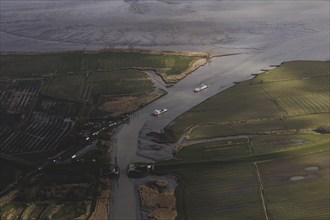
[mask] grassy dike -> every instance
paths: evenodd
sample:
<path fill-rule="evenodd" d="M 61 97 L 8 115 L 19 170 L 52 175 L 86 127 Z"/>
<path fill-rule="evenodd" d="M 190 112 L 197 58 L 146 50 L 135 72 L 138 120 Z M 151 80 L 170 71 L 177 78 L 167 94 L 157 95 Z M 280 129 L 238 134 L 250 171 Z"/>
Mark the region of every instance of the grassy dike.
<path fill-rule="evenodd" d="M 329 62 L 305 61 L 287 62 L 275 69 L 257 76 L 253 79 L 241 83 L 209 99 L 185 113 L 172 123 L 167 129 L 167 137 L 172 135 L 171 139 L 177 139 L 185 134 L 185 143 L 177 143 L 177 150 L 176 157 L 170 160 L 157 162 L 155 166 L 156 174 L 166 174 L 170 173 L 179 177 L 179 185 L 176 190 L 178 219 L 326 219 L 329 215 L 329 160 L 330 135 L 312 132 L 321 126 L 329 126 L 329 87 Z M 247 135 L 243 138 L 223 139 L 220 137 Z"/>

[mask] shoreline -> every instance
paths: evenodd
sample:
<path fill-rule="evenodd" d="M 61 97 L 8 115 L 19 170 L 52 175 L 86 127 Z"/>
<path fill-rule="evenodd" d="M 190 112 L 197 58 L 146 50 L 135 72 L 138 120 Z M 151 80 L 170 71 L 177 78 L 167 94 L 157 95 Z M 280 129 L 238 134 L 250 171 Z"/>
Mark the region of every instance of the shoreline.
<path fill-rule="evenodd" d="M 328 2 L 299 2 L 293 3 L 272 1 L 264 4 L 259 2 L 206 2 L 180 3 L 173 5 L 162 2 L 140 2 L 132 5 L 134 10 L 130 7 L 131 2 L 69 2 L 63 3 L 44 2 L 40 5 L 32 2 L 19 3 L 10 1 L 2 9 L 4 21 L 2 44 L 7 50 L 0 53 L 11 55 L 19 54 L 34 55 L 43 54 L 84 53 L 89 54 L 107 52 L 123 52 L 159 53 L 164 50 L 171 55 L 194 56 L 195 52 L 184 51 L 210 51 L 215 54 L 246 54 L 226 58 L 225 55 L 214 55 L 212 61 L 203 67 L 200 66 L 167 90 L 168 95 L 162 96 L 130 114 L 131 124 L 122 124 L 111 138 L 115 152 L 111 157 L 118 156 L 122 174 L 120 183 L 113 181 L 112 194 L 109 203 L 110 219 L 142 219 L 141 215 L 133 216 L 132 210 L 139 214 L 140 207 L 132 197 L 133 178 L 126 182 L 126 165 L 129 160 L 148 160 L 145 156 L 151 155 L 156 157 L 161 155 L 159 151 L 153 150 L 146 133 L 150 132 L 158 132 L 168 126 L 185 112 L 218 93 L 223 91 L 239 82 L 250 79 L 254 73 L 272 63 L 279 63 L 285 60 L 299 60 L 308 57 L 329 59 Z M 168 114 L 158 118 L 149 117 L 151 111 L 159 106 L 169 108 Z M 200 94 L 192 94 L 190 90 L 201 81 L 209 85 L 209 89 Z M 173 156 L 166 150 L 169 145 L 164 145 L 164 156 Z M 128 49 L 134 46 L 147 49 Z M 217 68 L 208 68 L 213 65 Z M 196 23 L 197 18 L 201 23 Z M 71 18 L 77 15 L 77 19 Z"/>
<path fill-rule="evenodd" d="M 207 57 L 211 55 L 208 53 L 201 52 L 181 51 L 160 50 L 148 49 L 138 49 L 116 48 L 110 48 L 108 49 L 84 50 L 85 49 L 77 50 L 72 50 L 50 51 L 45 52 L 29 51 L 0 51 L 0 55 L 34 55 L 53 54 L 74 53 L 82 52 L 85 54 L 93 54 L 111 52 L 115 52 L 136 53 L 144 54 L 157 55 L 174 55 L 178 56 L 199 57 Z"/>
<path fill-rule="evenodd" d="M 59 55 L 80 53 L 85 54 L 91 54 L 114 53 L 134 53 L 146 55 L 165 56 L 192 57 L 197 59 L 191 61 L 188 66 L 185 70 L 177 74 L 173 75 L 168 75 L 165 73 L 160 73 L 162 68 L 138 67 L 116 68 L 108 70 L 100 70 L 103 71 L 126 70 L 148 71 L 152 71 L 161 78 L 166 85 L 166 87 L 171 87 L 184 78 L 201 67 L 205 65 L 214 57 L 222 56 L 222 55 L 212 55 L 209 53 L 200 52 L 180 51 L 157 50 L 141 49 L 112 48 L 110 49 L 88 50 L 73 50 L 67 51 L 33 52 L 17 52 L 19 51 L 12 52 L 0 51 L 0 56 L 21 56 L 50 55 Z M 223 55 L 224 57 L 228 55 Z"/>

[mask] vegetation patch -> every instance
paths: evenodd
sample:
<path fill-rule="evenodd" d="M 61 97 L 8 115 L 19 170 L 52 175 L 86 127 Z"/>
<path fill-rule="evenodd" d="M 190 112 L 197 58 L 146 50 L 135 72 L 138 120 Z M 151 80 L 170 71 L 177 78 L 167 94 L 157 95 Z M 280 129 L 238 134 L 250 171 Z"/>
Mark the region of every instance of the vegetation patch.
<path fill-rule="evenodd" d="M 293 62 L 288 62 L 275 69 L 259 75 L 252 79 L 240 83 L 214 96 L 188 111 L 173 122 L 165 130 L 164 139 L 171 139 L 169 135 L 173 137 L 177 140 L 187 131 L 192 128 L 192 134 L 188 137 L 197 138 L 203 138 L 269 131 L 296 129 L 316 129 L 319 125 L 329 126 L 324 123 L 329 121 L 329 114 L 330 105 L 328 97 L 330 76 L 329 69 L 329 61 L 297 61 Z"/>
<path fill-rule="evenodd" d="M 139 190 L 138 188 L 142 210 L 145 214 L 149 218 L 157 220 L 166 219 L 172 220 L 176 219 L 177 214 L 176 207 L 176 199 L 174 195 L 174 189 L 170 189 L 166 180 L 151 180 L 144 184 L 139 186 Z"/>
<path fill-rule="evenodd" d="M 92 100 L 97 101 L 99 96 L 113 95 L 111 96 L 134 94 L 144 94 L 153 90 L 153 86 L 151 81 L 144 72 L 128 69 L 126 70 L 100 71 L 91 73 L 85 73 L 69 74 L 59 75 L 47 80 L 43 88 L 42 93 L 45 95 L 76 101 Z"/>
<path fill-rule="evenodd" d="M 7 153 L 1 155 L 1 181 L 1 190 L 11 183 L 14 189 L 17 183 L 21 187 L 17 194 L 0 205 L 1 219 L 88 219 L 107 219 L 109 215 L 110 184 L 105 184 L 112 176 L 115 165 L 108 159 L 111 152 L 109 137 L 119 123 L 129 120 L 123 116 L 131 113 L 160 97 L 165 93 L 155 87 L 145 71 L 153 70 L 163 78 L 166 83 L 174 83 L 207 62 L 208 55 L 203 53 L 182 53 L 123 49 L 125 50 L 89 51 L 80 51 L 57 53 L 30 53 L 23 54 L 1 53 L 0 116 L 1 121 L 0 134 L 0 150 Z M 175 200 L 173 192 L 160 192 L 165 197 L 160 198 L 161 207 L 149 214 L 157 220 L 177 215 L 173 205 L 167 207 L 167 202 Z M 146 172 L 152 171 L 148 164 Z M 17 154 L 15 158 L 7 154 Z M 90 144 L 99 140 L 97 145 Z M 85 118 L 92 118 L 86 123 Z M 23 160 L 32 161 L 31 164 Z"/>
<path fill-rule="evenodd" d="M 97 200 L 94 212 L 92 214 L 89 219 L 93 220 L 104 219 L 109 219 L 110 214 L 109 212 L 111 197 L 111 190 L 109 189 L 111 181 L 107 181 L 106 187 L 105 189 L 101 189 L 100 194 L 97 199 Z"/>
<path fill-rule="evenodd" d="M 264 119 L 253 120 L 245 121 L 230 122 L 220 123 L 214 123 L 202 124 L 194 127 L 187 133 L 186 138 L 191 139 L 198 139 L 218 137 L 232 136 L 239 135 L 248 135 L 264 133 L 279 130 L 284 130 L 283 121 L 278 118 L 266 118 Z"/>
<path fill-rule="evenodd" d="M 273 134 L 269 135 L 263 135 L 253 136 L 251 141 L 251 145 L 252 149 L 255 154 L 261 154 L 269 152 L 283 151 L 309 147 L 328 143 L 330 136 L 328 135 L 306 134 L 291 134 L 287 135 L 283 134 L 282 135 L 278 134 Z"/>
<path fill-rule="evenodd" d="M 141 97 L 142 96 L 120 96 L 105 98 L 104 102 L 101 101 L 99 105 L 95 108 L 91 113 L 92 118 L 93 116 L 97 117 L 97 115 L 101 113 L 101 115 L 107 114 L 114 118 L 123 115 L 128 114 L 135 111 L 151 102 L 160 97 L 164 94 L 163 92 L 155 91 L 153 92 L 147 93 L 147 94 Z"/>
<path fill-rule="evenodd" d="M 25 204 L 21 203 L 17 203 L 13 204 L 6 204 L 0 207 L 0 215 L 1 219 L 20 219 L 22 214 L 23 213 L 25 208 L 26 208 Z"/>
<path fill-rule="evenodd" d="M 91 52 L 78 51 L 74 52 L 58 53 L 30 54 L 1 54 L 1 69 L 2 77 L 31 77 L 51 76 L 55 74 L 61 74 L 102 71 L 133 68 L 138 69 L 153 69 L 157 71 L 162 75 L 163 79 L 169 82 L 175 82 L 194 70 L 200 66 L 205 64 L 208 54 L 202 53 L 188 53 L 152 51 L 132 50 L 109 50 L 107 51 Z"/>
<path fill-rule="evenodd" d="M 316 128 L 316 132 L 323 134 L 325 134 L 330 133 L 330 125 L 326 125 L 328 126 L 320 126 Z"/>
<path fill-rule="evenodd" d="M 273 219 L 327 219 L 329 215 L 329 199 L 330 195 L 329 174 L 329 152 L 318 153 L 290 158 L 258 163 L 259 169 L 261 174 L 269 217 Z M 306 166 L 315 166 L 319 169 L 306 170 Z M 287 212 L 287 207 L 290 207 L 290 213 Z"/>
<path fill-rule="evenodd" d="M 325 99 L 329 91 L 329 62 L 303 61 L 285 63 L 280 67 L 257 76 L 253 79 L 238 84 L 231 88 L 212 97 L 181 116 L 167 127 L 164 134 L 149 134 L 156 139 L 165 142 L 170 140 L 174 142 L 180 139 L 176 144 L 177 148 L 176 157 L 170 160 L 157 162 L 155 166 L 155 174 L 166 174 L 170 173 L 179 177 L 179 184 L 175 192 L 179 219 L 217 219 L 220 215 L 222 219 L 327 219 L 329 215 L 329 136 L 327 130 L 329 119 L 329 100 Z"/>
<path fill-rule="evenodd" d="M 41 214 L 46 208 L 49 205 L 46 203 L 40 202 L 42 203 L 29 203 L 27 207 L 22 214 L 22 216 L 21 218 L 25 220 L 36 219 L 38 219 Z"/>
<path fill-rule="evenodd" d="M 232 139 L 234 140 L 215 141 L 199 143 L 186 146 L 181 149 L 177 154 L 177 159 L 190 160 L 212 160 L 229 158 L 248 155 L 252 153 L 250 149 L 250 143 L 248 139 Z"/>
<path fill-rule="evenodd" d="M 86 218 L 88 216 L 84 216 L 85 213 L 88 208 L 87 206 L 91 204 L 89 204 L 84 202 L 76 202 L 72 203 L 66 202 L 61 207 L 51 218 L 55 220 L 67 219 L 66 218 L 72 219 L 84 217 Z"/>
<path fill-rule="evenodd" d="M 307 142 L 298 148 L 295 146 L 286 146 L 283 150 L 279 151 L 268 150 L 269 153 L 256 153 L 242 154 L 242 152 L 232 152 L 231 157 L 227 157 L 221 150 L 215 150 L 212 155 L 207 155 L 208 143 L 204 143 L 187 146 L 178 152 L 178 158 L 167 161 L 157 162 L 155 166 L 155 174 L 171 173 L 178 176 L 180 180 L 176 193 L 178 214 L 179 218 L 196 219 L 211 219 L 221 215 L 223 219 L 240 219 L 247 215 L 252 219 L 258 219 L 269 218 L 273 215 L 272 211 L 267 208 L 272 201 L 268 201 L 268 189 L 265 185 L 263 164 L 270 164 L 268 168 L 271 169 L 268 173 L 269 177 L 267 181 L 278 180 L 273 186 L 276 196 L 278 192 L 277 186 L 286 187 L 285 184 L 305 181 L 306 187 L 309 185 L 309 179 L 318 179 L 318 186 L 322 192 L 328 191 L 329 186 L 328 182 L 329 174 L 328 168 L 323 168 L 328 165 L 329 153 L 329 135 L 322 138 L 312 137 L 303 137 L 299 137 Z M 287 219 L 287 204 L 283 204 L 279 209 L 283 210 L 283 216 L 274 219 Z M 299 171 L 295 172 L 295 166 L 285 162 L 290 159 L 299 164 Z M 286 176 L 276 170 L 276 167 L 286 169 L 281 172 L 289 172 Z M 289 190 L 282 197 L 291 200 L 291 194 Z M 280 145 L 276 148 L 279 149 L 283 143 L 279 138 L 273 145 Z M 327 212 L 322 205 L 320 216 L 326 216 Z M 310 211 L 316 216 L 318 208 L 309 208 Z M 261 145 L 265 139 L 255 141 Z M 322 199 L 329 198 L 327 193 Z M 270 137 L 266 137 L 266 141 L 272 140 Z M 316 167 L 319 169 L 312 169 L 309 167 Z M 318 201 L 316 196 L 313 201 Z M 289 138 L 285 136 L 281 140 Z M 325 155 L 319 158 L 318 155 Z M 297 156 L 299 155 L 309 155 L 307 156 Z M 323 178 L 318 178 L 321 174 Z M 186 149 L 189 153 L 183 151 Z M 305 159 L 310 157 L 314 159 Z M 323 185 L 326 181 L 327 185 Z M 291 205 L 295 203 L 291 201 Z"/>
<path fill-rule="evenodd" d="M 175 174 L 180 176 L 180 183 L 179 187 L 176 191 L 178 214 L 178 219 L 214 219 L 221 216 L 221 219 L 262 219 L 263 217 L 261 200 L 258 191 L 258 185 L 253 165 L 242 163 L 244 164 L 235 164 L 227 165 L 223 164 L 219 165 L 203 165 L 191 166 L 183 168 L 175 169 Z"/>

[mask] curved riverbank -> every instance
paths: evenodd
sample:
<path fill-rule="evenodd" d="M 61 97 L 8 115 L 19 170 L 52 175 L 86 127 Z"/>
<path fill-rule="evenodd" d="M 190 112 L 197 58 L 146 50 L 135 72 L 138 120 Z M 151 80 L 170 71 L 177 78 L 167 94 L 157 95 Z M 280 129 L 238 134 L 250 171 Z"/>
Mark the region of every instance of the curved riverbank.
<path fill-rule="evenodd" d="M 114 189 L 115 204 L 112 208 L 112 215 L 113 219 L 134 219 L 137 211 L 135 203 L 134 180 L 128 178 L 126 174 L 126 166 L 129 162 L 136 161 L 146 161 L 162 159 L 167 159 L 172 157 L 173 146 L 167 145 L 163 145 L 163 151 L 153 149 L 154 144 L 147 135 L 149 132 L 160 132 L 172 121 L 181 114 L 196 105 L 217 93 L 235 84 L 234 83 L 252 78 L 254 73 L 258 73 L 262 69 L 268 68 L 272 65 L 277 65 L 285 61 L 296 59 L 325 60 L 329 60 L 329 53 L 327 49 L 329 46 L 325 33 L 296 39 L 261 52 L 257 55 L 253 54 L 243 54 L 234 56 L 215 58 L 207 65 L 202 67 L 182 80 L 172 87 L 167 89 L 168 94 L 134 113 L 131 117 L 130 124 L 123 126 L 118 134 L 114 139 L 116 141 L 118 162 L 120 163 L 122 174 L 119 181 L 119 187 Z M 210 85 L 208 89 L 200 93 L 194 94 L 192 89 L 201 82 Z M 169 108 L 168 112 L 158 117 L 151 116 L 151 113 L 154 109 L 164 107 Z M 315 45 L 305 44 L 315 37 Z M 127 206 L 134 207 L 131 211 L 127 211 Z M 306 45 L 304 49 L 301 44 Z"/>
<path fill-rule="evenodd" d="M 290 60 L 307 59 L 324 60 L 329 59 L 329 1 L 324 1 L 266 1 L 181 1 L 173 6 L 171 2 L 155 1 L 21 1 L 3 1 L 1 5 L 1 51 L 33 51 L 96 50 L 101 48 L 125 47 L 129 48 L 136 47 L 158 50 L 191 51 L 209 51 L 214 54 L 225 54 L 244 53 L 236 56 L 215 58 L 208 64 L 200 68 L 169 89 L 167 95 L 133 113 L 129 124 L 125 124 L 112 139 L 122 175 L 114 188 L 111 219 L 137 219 L 136 199 L 134 189 L 134 180 L 130 180 L 126 174 L 127 163 L 136 160 L 147 161 L 147 159 L 137 156 L 137 145 L 139 154 L 155 158 L 171 158 L 171 148 L 163 154 L 159 151 L 151 150 L 153 144 L 145 134 L 152 132 L 159 132 L 179 115 L 217 93 L 231 86 L 236 82 L 248 79 L 254 74 L 271 65 Z M 153 109 L 166 107 L 170 110 L 159 118 L 149 116 Z M 202 82 L 210 86 L 201 93 L 195 94 L 191 91 Z"/>

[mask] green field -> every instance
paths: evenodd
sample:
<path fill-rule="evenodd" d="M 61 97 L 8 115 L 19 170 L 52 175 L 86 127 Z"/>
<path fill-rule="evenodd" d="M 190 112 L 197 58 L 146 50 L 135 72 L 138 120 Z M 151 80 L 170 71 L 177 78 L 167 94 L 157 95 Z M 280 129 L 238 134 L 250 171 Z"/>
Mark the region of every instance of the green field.
<path fill-rule="evenodd" d="M 305 78 L 274 82 L 264 83 L 263 88 L 269 95 L 273 97 L 275 101 L 280 107 L 286 111 L 288 116 L 309 114 L 325 112 L 329 112 L 330 107 L 328 94 L 329 90 L 330 76 L 326 75 L 324 76 L 317 76 L 309 78 Z"/>
<path fill-rule="evenodd" d="M 157 162 L 154 170 L 160 174 L 169 173 L 179 176 L 179 185 L 176 191 L 177 205 L 179 219 L 328 219 L 330 214 L 329 209 L 329 158 L 330 135 L 315 133 L 315 129 L 321 126 L 327 127 L 330 123 L 329 112 L 329 62 L 303 61 L 285 63 L 280 67 L 263 74 L 259 75 L 252 79 L 238 84 L 214 96 L 188 111 L 173 122 L 166 129 L 163 141 L 170 140 L 177 140 L 185 133 L 184 141 L 177 143 L 176 157 L 170 160 Z"/>
<path fill-rule="evenodd" d="M 0 219 L 20 219 L 20 218 L 26 207 L 26 205 L 22 203 L 8 203 L 10 204 L 1 205 L 0 210 Z"/>
<path fill-rule="evenodd" d="M 0 203 L 0 219 L 24 219 L 28 220 L 33 219 L 73 219 L 85 215 L 87 216 L 81 218 L 85 220 L 90 211 L 91 189 L 90 184 L 85 183 L 71 184 L 57 184 L 53 181 L 48 185 L 44 185 L 46 181 L 23 186 L 17 194 L 14 200 L 9 203 L 5 200 Z"/>
<path fill-rule="evenodd" d="M 24 204 L 16 202 L 17 203 L 11 203 L 1 206 L 0 207 L 0 218 L 4 220 L 17 219 L 27 220 L 44 219 L 59 219 L 57 220 L 66 219 L 72 219 L 76 218 L 81 217 L 81 219 L 86 219 L 86 212 L 90 212 L 89 211 L 90 202 L 57 202 L 57 204 L 54 202 L 31 202 Z"/>
<path fill-rule="evenodd" d="M 84 79 L 83 75 L 71 75 L 67 76 L 59 76 L 49 80 L 45 83 L 43 88 L 42 90 L 42 94 L 48 96 L 66 99 L 76 101 L 76 100 L 80 101 L 82 86 L 84 83 Z"/>
<path fill-rule="evenodd" d="M 242 139 L 227 140 L 219 141 L 215 141 L 198 143 L 186 146 L 177 153 L 177 158 L 185 160 L 213 160 L 229 158 L 249 155 L 252 153 L 250 149 L 250 141 L 244 138 Z"/>
<path fill-rule="evenodd" d="M 176 172 L 180 179 L 180 190 L 177 190 L 176 195 L 177 199 L 178 219 L 196 219 L 200 220 L 207 219 L 231 219 L 264 219 L 263 215 L 261 199 L 260 198 L 256 174 L 254 168 L 251 164 L 239 163 L 240 164 L 226 165 L 196 166 L 187 168 L 177 169 Z"/>
<path fill-rule="evenodd" d="M 328 144 L 330 139 L 330 135 L 304 134 L 279 135 L 274 134 L 272 135 L 256 135 L 249 138 L 232 139 L 215 141 L 208 141 L 187 145 L 177 152 L 177 158 L 181 160 L 196 161 L 230 159 L 243 157 L 268 155 L 269 154 L 279 152 L 286 152 L 288 151 L 301 153 L 300 150 L 305 151 L 316 149 L 324 150 L 324 145 Z"/>
<path fill-rule="evenodd" d="M 298 134 L 282 135 L 278 135 L 274 134 L 272 135 L 264 135 L 254 136 L 251 141 L 252 149 L 254 154 L 263 154 L 271 152 L 282 151 L 292 150 L 296 150 L 300 148 L 306 148 L 313 147 L 317 145 L 321 145 L 329 143 L 330 137 L 329 135 L 307 134 Z"/>
<path fill-rule="evenodd" d="M 56 220 L 69 219 L 80 218 L 85 220 L 88 215 L 88 213 L 87 212 L 89 208 L 88 206 L 90 205 L 89 203 L 81 202 L 72 202 L 68 203 L 65 203 L 52 217 L 52 219 Z"/>
<path fill-rule="evenodd" d="M 190 139 L 213 138 L 212 137 L 224 136 L 243 135 L 241 134 L 249 135 L 258 133 L 284 129 L 283 120 L 277 118 L 274 119 L 269 119 L 257 121 L 246 123 L 238 123 L 236 124 L 232 123 L 201 125 L 193 129 L 189 135 Z"/>
<path fill-rule="evenodd" d="M 314 129 L 320 126 L 329 126 L 330 122 L 330 115 L 328 111 L 327 113 L 323 113 L 306 115 L 296 116 L 284 118 L 283 121 L 285 128 L 290 129 L 295 129 L 297 130 L 305 128 L 310 128 Z"/>
<path fill-rule="evenodd" d="M 156 69 L 164 78 L 166 81 L 166 76 L 178 75 L 188 69 L 197 60 L 204 56 L 202 55 L 186 56 L 183 54 L 160 53 L 144 52 L 139 52 L 135 51 L 129 52 L 114 51 L 102 52 L 78 52 L 34 54 L 2 54 L 0 58 L 1 64 L 0 71 L 2 77 L 28 77 L 39 76 L 47 74 L 62 74 L 88 72 L 103 71 L 109 71 L 119 69 L 137 68 L 150 69 Z"/>
<path fill-rule="evenodd" d="M 49 96 L 65 99 L 76 101 L 82 101 L 92 99 L 97 100 L 100 96 L 113 95 L 117 96 L 120 95 L 139 95 L 151 92 L 153 89 L 153 84 L 146 74 L 140 71 L 132 70 L 114 70 L 116 71 L 102 72 L 95 72 L 88 74 L 71 74 L 61 75 L 48 80 L 46 82 L 42 90 L 42 94 Z"/>
<path fill-rule="evenodd" d="M 1 64 L 0 69 L 1 74 L 0 81 L 5 82 L 10 79 L 35 78 L 42 79 L 44 83 L 40 94 L 52 98 L 80 103 L 81 107 L 78 114 L 78 118 L 93 117 L 102 117 L 109 116 L 116 117 L 119 115 L 129 113 L 144 105 L 149 103 L 163 94 L 162 92 L 155 89 L 152 81 L 144 71 L 149 70 L 155 70 L 170 86 L 206 62 L 206 54 L 200 53 L 182 53 L 136 50 L 111 50 L 94 52 L 90 51 L 63 52 L 59 53 L 12 54 L 1 54 L 0 59 Z M 108 105 L 115 106 L 117 104 L 102 104 L 115 100 L 123 100 L 119 106 L 127 111 L 115 110 Z M 127 101 L 129 98 L 131 102 Z"/>
<path fill-rule="evenodd" d="M 330 84 L 329 61 L 325 62 L 321 61 L 298 61 L 285 63 L 280 67 L 234 86 L 212 97 L 185 113 L 172 123 L 165 130 L 177 139 L 184 133 L 187 128 L 200 124 L 201 125 L 193 129 L 190 138 L 204 138 L 242 134 L 249 134 L 262 131 L 267 131 L 303 128 L 310 129 L 315 129 L 319 123 L 315 123 L 315 119 L 319 121 L 323 121 L 324 126 L 329 124 L 329 115 L 330 107 L 329 96 Z"/>
<path fill-rule="evenodd" d="M 22 214 L 21 219 L 23 220 L 38 219 L 39 215 L 45 210 L 48 205 L 47 203 L 33 203 L 29 204 L 27 208 L 26 208 Z"/>
<path fill-rule="evenodd" d="M 151 80 L 146 73 L 136 70 L 129 69 L 125 70 L 101 71 L 91 73 L 71 74 L 66 74 L 53 77 L 47 80 L 46 81 L 41 92 L 44 95 L 76 102 L 76 103 L 80 102 L 84 103 L 82 108 L 80 109 L 79 118 L 88 115 L 92 117 L 96 115 L 100 116 L 109 115 L 111 111 L 102 111 L 104 112 L 97 111 L 98 107 L 103 105 L 107 101 L 115 98 L 136 97 L 140 100 L 144 100 L 145 104 L 153 100 L 148 100 L 148 95 L 155 91 L 157 93 Z"/>
<path fill-rule="evenodd" d="M 329 211 L 330 204 L 329 165 L 329 151 L 325 152 L 291 158 L 287 158 L 268 162 L 263 162 L 258 164 L 261 175 L 264 188 L 265 197 L 269 215 L 271 219 L 328 219 L 330 214 Z M 302 177 L 298 181 L 297 177 Z"/>
<path fill-rule="evenodd" d="M 217 219 L 220 215 L 222 219 L 265 219 L 266 214 L 269 219 L 323 219 L 330 214 L 328 209 L 329 201 L 329 135 L 285 135 L 281 136 L 269 135 L 247 139 L 238 139 L 194 144 L 185 147 L 177 153 L 177 158 L 169 161 L 156 162 L 155 171 L 160 174 L 170 173 L 180 177 L 179 186 L 176 191 L 177 205 L 179 219 Z M 291 181 L 289 177 L 304 176 L 305 180 L 297 181 Z M 287 210 L 287 206 L 295 208 L 293 214 Z M 261 180 L 257 182 L 258 170 Z M 319 206 L 319 200 L 325 203 Z M 255 162 L 260 169 L 256 169 Z M 267 208 L 263 208 L 263 202 Z M 314 170 L 316 166 L 318 170 Z"/>

